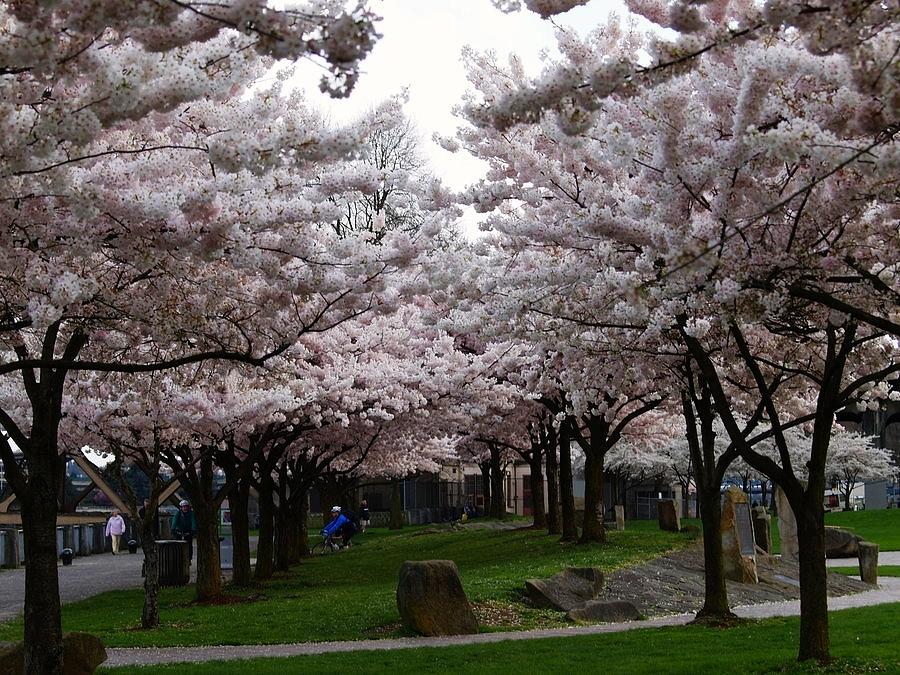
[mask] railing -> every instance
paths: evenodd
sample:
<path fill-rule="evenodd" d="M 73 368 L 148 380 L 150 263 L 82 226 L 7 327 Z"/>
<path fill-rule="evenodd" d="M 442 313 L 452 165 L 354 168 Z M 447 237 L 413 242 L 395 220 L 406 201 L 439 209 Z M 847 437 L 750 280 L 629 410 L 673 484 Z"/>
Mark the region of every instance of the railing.
<path fill-rule="evenodd" d="M 105 524 L 87 524 L 83 525 L 64 525 L 56 528 L 57 553 L 61 552 L 63 548 L 71 548 L 77 556 L 82 556 L 101 553 L 110 550 L 110 544 L 105 535 Z M 25 563 L 25 553 L 24 534 L 22 530 L 17 528 L 1 528 L 0 533 L 0 566 L 10 568 L 19 566 Z M 15 532 L 15 544 L 9 533 Z M 17 552 L 17 560 L 11 560 Z"/>

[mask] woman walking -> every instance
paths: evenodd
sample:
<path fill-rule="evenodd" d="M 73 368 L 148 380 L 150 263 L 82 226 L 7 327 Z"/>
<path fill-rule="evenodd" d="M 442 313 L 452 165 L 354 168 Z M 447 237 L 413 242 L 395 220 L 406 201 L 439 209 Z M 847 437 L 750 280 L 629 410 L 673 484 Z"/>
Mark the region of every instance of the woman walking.
<path fill-rule="evenodd" d="M 125 522 L 118 510 L 113 509 L 111 516 L 108 521 L 106 527 L 106 536 L 110 536 L 113 556 L 118 554 L 121 537 L 125 531 Z"/>

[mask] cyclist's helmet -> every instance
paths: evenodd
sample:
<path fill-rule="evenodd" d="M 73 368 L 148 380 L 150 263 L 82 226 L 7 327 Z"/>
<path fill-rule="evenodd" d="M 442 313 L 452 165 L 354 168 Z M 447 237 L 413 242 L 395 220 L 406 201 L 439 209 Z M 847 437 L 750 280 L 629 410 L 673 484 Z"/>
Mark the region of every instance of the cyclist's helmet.
<path fill-rule="evenodd" d="M 339 506 L 333 506 L 331 510 L 332 513 L 338 513 L 341 511 L 341 507 Z"/>

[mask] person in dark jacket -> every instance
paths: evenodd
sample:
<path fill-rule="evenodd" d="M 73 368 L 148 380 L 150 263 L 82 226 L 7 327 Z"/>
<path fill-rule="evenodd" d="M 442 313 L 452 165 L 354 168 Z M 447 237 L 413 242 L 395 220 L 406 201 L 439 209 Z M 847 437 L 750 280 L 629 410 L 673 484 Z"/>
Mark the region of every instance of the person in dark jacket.
<path fill-rule="evenodd" d="M 183 499 L 179 505 L 179 510 L 172 519 L 171 527 L 174 536 L 187 542 L 189 554 L 189 561 L 192 561 L 192 542 L 197 529 L 195 517 L 188 501 Z"/>
<path fill-rule="evenodd" d="M 365 532 L 370 524 L 370 514 L 366 499 L 363 499 L 360 505 L 359 511 L 360 533 L 365 533 Z"/>

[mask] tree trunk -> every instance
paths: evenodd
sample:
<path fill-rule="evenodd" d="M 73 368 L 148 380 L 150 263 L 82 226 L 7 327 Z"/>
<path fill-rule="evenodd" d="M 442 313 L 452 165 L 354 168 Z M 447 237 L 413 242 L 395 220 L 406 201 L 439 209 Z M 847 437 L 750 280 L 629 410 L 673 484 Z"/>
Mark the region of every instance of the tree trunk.
<path fill-rule="evenodd" d="M 698 502 L 701 506 L 704 555 L 705 596 L 703 606 L 696 616 L 697 621 L 714 623 L 735 617 L 729 607 L 722 555 L 720 488 L 720 482 L 707 483 L 697 480 Z"/>
<path fill-rule="evenodd" d="M 680 484 L 682 504 L 682 518 L 690 518 L 689 502 L 690 496 L 689 497 L 688 484 L 682 481 Z"/>
<path fill-rule="evenodd" d="M 197 562 L 196 599 L 201 602 L 215 599 L 221 596 L 223 591 L 220 557 L 218 525 L 217 519 L 218 509 L 216 503 L 203 500 L 195 500 L 194 514 L 197 522 Z"/>
<path fill-rule="evenodd" d="M 258 498 L 260 522 L 257 549 L 256 566 L 254 572 L 254 578 L 259 581 L 271 579 L 274 569 L 274 510 L 273 487 L 271 483 L 263 479 L 258 489 Z"/>
<path fill-rule="evenodd" d="M 533 448 L 529 464 L 530 466 L 530 476 L 531 494 L 533 517 L 533 527 L 536 529 L 544 529 L 547 525 L 547 518 L 544 501 L 544 480 L 542 468 L 542 454 L 539 448 Z"/>
<path fill-rule="evenodd" d="M 394 530 L 398 530 L 403 528 L 403 507 L 401 493 L 401 482 L 399 478 L 394 478 L 391 482 L 392 489 L 391 494 L 390 514 L 389 529 Z"/>
<path fill-rule="evenodd" d="M 557 534 L 561 533 L 561 526 L 559 496 L 559 475 L 557 455 L 557 449 L 554 442 L 548 446 L 546 454 L 547 484 L 548 505 L 547 514 L 547 524 L 548 534 Z"/>
<path fill-rule="evenodd" d="M 585 543 L 594 542 L 603 543 L 607 541 L 605 525 L 604 484 L 604 462 L 605 452 L 598 452 L 593 449 L 585 454 L 585 496 L 583 529 L 578 543 Z"/>
<path fill-rule="evenodd" d="M 829 637 L 827 599 L 827 572 L 825 562 L 824 523 L 824 507 L 822 498 L 816 490 L 808 488 L 805 492 L 801 507 L 796 515 L 799 552 L 800 600 L 801 604 L 800 617 L 800 630 L 799 661 L 814 660 L 825 663 L 829 657 Z"/>
<path fill-rule="evenodd" d="M 308 491 L 304 491 L 303 495 L 296 504 L 295 511 L 297 531 L 297 553 L 298 559 L 308 557 L 310 552 L 308 523 L 309 513 L 309 498 Z"/>
<path fill-rule="evenodd" d="M 249 586 L 251 582 L 250 543 L 249 542 L 249 517 L 248 513 L 249 499 L 249 481 L 245 479 L 236 482 L 229 492 L 229 502 L 231 517 L 233 556 L 233 582 L 235 586 L 244 587 Z"/>
<path fill-rule="evenodd" d="M 158 546 L 155 541 L 154 522 L 148 518 L 149 523 L 142 523 L 142 549 L 144 556 L 144 601 L 141 619 L 141 627 L 145 629 L 156 628 L 159 624 L 159 557 Z"/>
<path fill-rule="evenodd" d="M 485 462 L 481 462 L 479 466 L 482 476 L 483 510 L 483 515 L 490 516 L 491 514 L 491 508 L 493 503 L 492 498 L 492 489 L 491 470 L 490 461 Z"/>
<path fill-rule="evenodd" d="M 501 454 L 499 448 L 490 448 L 490 476 L 491 488 L 490 517 L 497 519 L 504 519 L 506 515 L 503 480 L 504 474 L 501 464 Z"/>
<path fill-rule="evenodd" d="M 715 436 L 714 423 L 715 415 L 711 407 L 711 396 L 705 384 L 701 388 L 700 396 L 692 400 L 686 393 L 682 392 L 682 406 L 686 427 L 688 443 L 698 496 L 703 535 L 705 592 L 704 604 L 694 620 L 703 623 L 720 624 L 735 618 L 729 607 L 724 571 L 721 530 L 721 483 L 729 461 L 722 456 L 717 460 L 715 454 Z M 697 421 L 699 421 L 700 433 L 698 438 Z"/>
<path fill-rule="evenodd" d="M 562 521 L 561 541 L 575 541 L 578 537 L 578 533 L 575 518 L 572 467 L 571 458 L 570 437 L 564 423 L 559 435 L 559 448 L 560 452 L 559 471 L 561 509 Z"/>
<path fill-rule="evenodd" d="M 615 505 L 624 505 L 624 501 L 621 496 L 620 483 L 622 479 L 618 472 L 612 472 L 610 484 L 611 488 L 611 502 Z"/>
<path fill-rule="evenodd" d="M 58 580 L 56 532 L 57 501 L 51 473 L 55 468 L 53 459 L 33 452 L 29 457 L 28 491 L 26 495 L 17 495 L 21 504 L 22 523 L 24 532 L 25 572 L 25 609 L 24 614 L 25 672 L 31 674 L 56 674 L 62 672 L 62 644 L 61 611 Z"/>
<path fill-rule="evenodd" d="M 287 571 L 292 563 L 292 551 L 296 546 L 296 525 L 293 521 L 291 508 L 286 497 L 280 493 L 279 502 L 275 512 L 275 569 L 279 571 Z"/>

